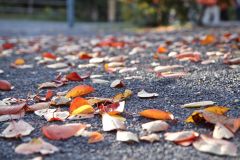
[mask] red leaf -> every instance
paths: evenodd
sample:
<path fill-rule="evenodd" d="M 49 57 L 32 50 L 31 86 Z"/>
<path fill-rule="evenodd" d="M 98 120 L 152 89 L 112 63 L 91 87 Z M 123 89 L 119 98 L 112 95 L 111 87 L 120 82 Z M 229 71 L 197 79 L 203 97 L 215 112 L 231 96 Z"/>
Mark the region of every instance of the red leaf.
<path fill-rule="evenodd" d="M 5 105 L 7 106 L 3 105 L 0 105 L 0 115 L 11 114 L 15 114 L 21 111 L 26 105 L 26 103 L 19 103 L 21 104 L 11 105 Z"/>
<path fill-rule="evenodd" d="M 45 58 L 54 59 L 54 60 L 58 57 L 53 54 L 49 52 L 46 52 L 42 54 L 42 57 Z"/>
<path fill-rule="evenodd" d="M 12 43 L 5 42 L 7 43 L 2 44 L 2 48 L 5 50 L 10 49 L 14 47 L 14 44 Z"/>
<path fill-rule="evenodd" d="M 45 96 L 46 101 L 47 101 L 51 99 L 53 97 L 54 93 L 52 90 L 48 90 Z"/>
<path fill-rule="evenodd" d="M 46 126 L 42 127 L 42 131 L 45 136 L 49 139 L 54 140 L 67 139 L 75 135 L 78 131 L 82 129 L 84 130 L 86 127 L 87 126 L 79 123 L 75 123 L 73 124 L 58 125 L 54 125 Z"/>
<path fill-rule="evenodd" d="M 83 80 L 77 72 L 73 72 L 69 73 L 66 77 L 68 80 L 73 81 L 82 81 Z"/>
<path fill-rule="evenodd" d="M 12 85 L 7 81 L 5 80 L 0 80 L 0 90 L 7 91 L 11 90 Z"/>

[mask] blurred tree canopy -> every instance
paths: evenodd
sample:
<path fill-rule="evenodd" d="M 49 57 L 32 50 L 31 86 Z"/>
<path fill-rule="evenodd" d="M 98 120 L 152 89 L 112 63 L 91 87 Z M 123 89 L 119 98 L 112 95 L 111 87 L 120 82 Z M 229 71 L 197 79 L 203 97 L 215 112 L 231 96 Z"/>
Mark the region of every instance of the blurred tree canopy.
<path fill-rule="evenodd" d="M 195 4 L 196 6 L 195 0 L 121 0 L 122 3 L 121 10 L 123 20 L 131 21 L 136 24 L 146 26 L 144 25 L 152 26 L 161 25 L 165 25 L 169 24 L 172 20 L 179 20 L 180 22 L 184 22 L 188 20 L 188 13 L 191 7 L 196 7 Z"/>

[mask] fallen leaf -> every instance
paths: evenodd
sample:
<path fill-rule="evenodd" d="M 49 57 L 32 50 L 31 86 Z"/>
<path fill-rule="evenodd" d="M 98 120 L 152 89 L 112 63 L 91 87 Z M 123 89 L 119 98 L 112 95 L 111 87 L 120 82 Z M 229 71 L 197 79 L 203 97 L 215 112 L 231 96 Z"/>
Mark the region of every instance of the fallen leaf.
<path fill-rule="evenodd" d="M 156 134 L 152 133 L 154 134 L 150 134 L 145 136 L 142 136 L 138 139 L 142 140 L 147 141 L 152 143 L 156 141 L 159 141 L 160 140 L 160 136 Z"/>
<path fill-rule="evenodd" d="M 79 123 L 71 123 L 73 124 L 56 125 L 51 125 L 42 127 L 42 131 L 45 136 L 49 139 L 54 140 L 67 139 L 73 136 L 80 130 L 84 130 L 86 127 L 86 125 Z"/>
<path fill-rule="evenodd" d="M 91 105 L 83 105 L 79 107 L 72 111 L 71 115 L 86 114 L 90 114 L 94 113 L 95 110 L 94 109 Z"/>
<path fill-rule="evenodd" d="M 168 129 L 169 127 L 168 123 L 164 122 L 166 121 L 159 120 L 155 120 L 157 121 L 154 121 L 142 124 L 142 128 L 145 130 L 146 130 L 151 133 L 151 132 L 155 132 L 164 131 Z"/>
<path fill-rule="evenodd" d="M 22 109 L 23 110 L 26 105 L 26 103 L 19 103 L 21 104 L 11 105 L 0 105 L 0 115 L 13 114 L 19 113 Z"/>
<path fill-rule="evenodd" d="M 215 102 L 211 101 L 201 101 L 199 102 L 194 102 L 185 104 L 180 107 L 183 108 L 196 108 L 204 106 L 210 106 L 215 104 Z"/>
<path fill-rule="evenodd" d="M 126 128 L 124 124 L 125 119 L 122 117 L 114 115 L 110 115 L 106 113 L 103 113 L 102 115 L 102 119 L 103 131 L 110 131 L 120 129 L 124 129 Z"/>
<path fill-rule="evenodd" d="M 32 139 L 30 142 L 21 144 L 19 145 L 15 148 L 15 152 L 19 154 L 30 155 L 28 154 L 38 153 L 38 152 L 44 155 L 50 154 L 54 154 L 52 153 L 56 152 L 60 150 L 55 146 L 51 144 L 46 142 L 40 138 L 36 138 L 38 139 Z"/>
<path fill-rule="evenodd" d="M 0 122 L 2 122 L 10 120 L 20 119 L 24 117 L 25 113 L 25 111 L 23 110 L 20 112 L 15 114 L 1 115 L 0 118 Z"/>
<path fill-rule="evenodd" d="M 196 53 L 182 53 L 177 55 L 176 54 L 176 58 L 180 60 L 189 60 L 193 62 L 198 62 L 202 59 L 201 58 L 200 54 Z"/>
<path fill-rule="evenodd" d="M 168 52 L 168 49 L 162 46 L 159 46 L 157 50 L 158 53 L 164 53 Z"/>
<path fill-rule="evenodd" d="M 46 101 L 48 101 L 53 97 L 54 93 L 52 90 L 47 90 L 47 92 L 45 96 Z"/>
<path fill-rule="evenodd" d="M 108 84 L 110 82 L 108 80 L 98 79 L 92 79 L 92 83 L 103 84 Z"/>
<path fill-rule="evenodd" d="M 0 90 L 5 91 L 10 91 L 12 88 L 11 82 L 10 84 L 8 81 L 4 80 L 0 80 Z"/>
<path fill-rule="evenodd" d="M 156 66 L 154 69 L 155 72 L 164 72 L 171 71 L 176 69 L 183 68 L 183 66 L 181 65 L 170 65 L 166 66 Z"/>
<path fill-rule="evenodd" d="M 193 143 L 194 148 L 202 152 L 213 153 L 211 154 L 222 155 L 233 156 L 237 156 L 237 146 L 234 144 L 225 140 L 211 138 L 205 135 L 201 135 L 199 139 L 194 142 Z"/>
<path fill-rule="evenodd" d="M 91 132 L 89 136 L 88 143 L 96 143 L 104 140 L 104 137 L 101 133 L 97 132 Z"/>
<path fill-rule="evenodd" d="M 54 60 L 58 57 L 53 54 L 49 52 L 44 52 L 42 55 L 43 58 L 52 59 Z"/>
<path fill-rule="evenodd" d="M 133 93 L 131 90 L 127 89 L 122 93 L 120 93 L 114 96 L 113 99 L 114 102 L 118 102 L 130 97 Z"/>
<path fill-rule="evenodd" d="M 210 123 L 214 124 L 218 123 L 218 122 L 223 124 L 224 125 L 233 132 L 235 133 L 240 127 L 240 118 L 230 118 L 223 115 L 221 115 L 214 113 L 206 111 L 202 111 L 202 114 L 205 120 Z"/>
<path fill-rule="evenodd" d="M 53 112 L 53 114 L 45 114 L 44 117 L 47 121 L 65 121 L 69 116 L 70 115 L 68 111 L 57 111 Z"/>
<path fill-rule="evenodd" d="M 77 86 L 73 88 L 67 93 L 66 97 L 69 98 L 74 98 L 80 96 L 81 96 L 94 92 L 94 88 L 92 86 L 86 85 L 80 85 L 78 86 Z"/>
<path fill-rule="evenodd" d="M 206 111 L 218 114 L 222 115 L 229 111 L 230 109 L 226 107 L 220 106 L 210 106 L 212 107 L 205 108 L 204 111 Z"/>
<path fill-rule="evenodd" d="M 85 99 L 81 97 L 77 97 L 73 99 L 70 105 L 69 112 L 70 110 L 70 114 L 71 113 L 78 108 L 84 105 L 89 105 L 88 101 Z"/>
<path fill-rule="evenodd" d="M 123 84 L 122 80 L 117 80 L 119 79 L 115 80 L 111 83 L 110 87 L 115 88 L 120 88 L 124 86 L 124 82 Z"/>
<path fill-rule="evenodd" d="M 6 129 L 1 133 L 1 136 L 7 138 L 20 137 L 29 135 L 34 129 L 30 124 L 22 120 L 17 121 L 19 122 L 14 121 L 10 122 L 10 123 Z"/>
<path fill-rule="evenodd" d="M 68 105 L 70 103 L 71 99 L 69 98 L 67 98 L 63 96 L 57 96 L 53 97 L 51 101 L 51 105 L 60 106 L 64 105 Z"/>
<path fill-rule="evenodd" d="M 213 133 L 213 138 L 220 139 L 226 138 L 224 139 L 229 139 L 233 137 L 234 137 L 234 135 L 230 130 L 220 123 L 216 123 Z"/>
<path fill-rule="evenodd" d="M 137 135 L 131 132 L 127 131 L 117 131 L 116 139 L 117 141 L 128 142 L 139 142 L 138 137 Z"/>
<path fill-rule="evenodd" d="M 44 109 L 46 109 L 50 107 L 50 103 L 48 102 L 40 102 L 42 103 L 38 103 L 28 106 L 27 105 L 27 110 L 30 111 L 34 111 Z"/>
<path fill-rule="evenodd" d="M 73 72 L 69 73 L 66 77 L 68 80 L 73 81 L 82 81 L 83 80 L 77 72 Z"/>
<path fill-rule="evenodd" d="M 233 65 L 239 65 L 240 63 L 240 57 L 236 57 L 238 58 L 229 59 L 225 59 L 224 62 L 224 64 Z"/>
<path fill-rule="evenodd" d="M 25 60 L 22 58 L 17 58 L 14 63 L 16 65 L 24 65 L 25 64 Z"/>
<path fill-rule="evenodd" d="M 210 35 L 206 35 L 200 42 L 201 45 L 206 45 L 215 43 L 216 39 L 217 38 L 213 35 L 209 34 Z"/>
<path fill-rule="evenodd" d="M 181 131 L 179 132 L 169 132 L 164 134 L 165 140 L 170 141 L 172 141 L 176 143 L 177 144 L 184 146 L 188 146 L 192 144 L 192 141 L 193 143 L 198 136 L 199 138 L 199 133 L 192 131 Z"/>
<path fill-rule="evenodd" d="M 49 82 L 45 82 L 41 84 L 40 83 L 38 89 L 49 88 L 55 88 L 59 87 L 63 85 L 63 83 Z"/>
<path fill-rule="evenodd" d="M 141 98 L 149 98 L 156 97 L 160 94 L 154 93 L 149 93 L 144 90 L 140 90 L 142 91 L 138 92 L 137 96 Z"/>
<path fill-rule="evenodd" d="M 161 110 L 155 109 L 149 109 L 139 112 L 140 115 L 147 118 L 162 120 L 173 120 L 174 118 L 173 114 L 169 113 L 171 112 L 166 112 Z"/>
<path fill-rule="evenodd" d="M 47 65 L 47 68 L 53 69 L 57 69 L 69 67 L 68 66 L 67 64 L 62 62 L 57 62 L 59 63 L 51 64 Z"/>

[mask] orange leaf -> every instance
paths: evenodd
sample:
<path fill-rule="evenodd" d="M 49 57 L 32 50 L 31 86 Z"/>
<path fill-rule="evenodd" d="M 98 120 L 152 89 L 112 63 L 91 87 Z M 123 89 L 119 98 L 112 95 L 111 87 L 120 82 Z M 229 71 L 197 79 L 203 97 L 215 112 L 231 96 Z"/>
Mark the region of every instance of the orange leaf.
<path fill-rule="evenodd" d="M 170 120 L 174 119 L 174 117 L 171 113 L 163 111 L 156 109 L 149 109 L 145 110 L 139 113 L 141 116 L 148 118 L 162 120 Z"/>
<path fill-rule="evenodd" d="M 22 58 L 17 58 L 14 63 L 16 65 L 24 65 L 25 64 L 25 60 Z"/>
<path fill-rule="evenodd" d="M 76 109 L 79 107 L 83 106 L 84 105 L 90 105 L 86 99 L 79 97 L 76 98 L 72 100 L 74 101 L 72 101 L 70 106 L 69 111 L 71 113 Z"/>
<path fill-rule="evenodd" d="M 42 57 L 45 58 L 54 59 L 54 60 L 58 57 L 53 54 L 49 52 L 46 52 L 42 54 Z"/>
<path fill-rule="evenodd" d="M 104 138 L 104 137 L 101 133 L 97 132 L 92 132 L 90 135 L 89 140 L 88 138 L 88 143 L 94 143 L 102 141 Z"/>
<path fill-rule="evenodd" d="M 0 80 L 0 90 L 7 91 L 11 90 L 12 85 L 7 81 L 5 80 Z"/>
<path fill-rule="evenodd" d="M 87 53 L 80 53 L 79 58 L 83 60 L 92 58 L 92 55 L 91 55 Z"/>
<path fill-rule="evenodd" d="M 45 136 L 49 139 L 54 140 L 66 139 L 71 137 L 75 135 L 78 131 L 82 129 L 84 130 L 86 127 L 87 126 L 80 123 L 75 123 L 73 124 L 58 125 L 54 125 L 46 126 L 42 127 L 42 131 Z"/>
<path fill-rule="evenodd" d="M 199 42 L 203 45 L 206 45 L 214 43 L 216 41 L 216 37 L 213 35 L 209 35 L 211 34 L 208 35 L 202 40 Z"/>
<path fill-rule="evenodd" d="M 168 52 L 168 49 L 162 46 L 159 46 L 157 50 L 158 53 L 164 53 Z"/>
<path fill-rule="evenodd" d="M 76 72 L 72 72 L 70 73 L 65 77 L 69 80 L 72 81 L 82 81 L 82 79 L 78 73 Z"/>
<path fill-rule="evenodd" d="M 92 86 L 86 85 L 80 85 L 78 86 L 77 86 L 72 89 L 67 93 L 66 97 L 68 98 L 72 98 L 85 95 L 90 93 L 94 92 L 94 88 Z"/>

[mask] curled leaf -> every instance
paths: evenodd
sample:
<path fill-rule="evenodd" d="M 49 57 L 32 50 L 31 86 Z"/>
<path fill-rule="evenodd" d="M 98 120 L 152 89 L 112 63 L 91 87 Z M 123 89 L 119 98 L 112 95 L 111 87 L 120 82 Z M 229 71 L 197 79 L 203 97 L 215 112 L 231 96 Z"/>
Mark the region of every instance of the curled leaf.
<path fill-rule="evenodd" d="M 173 113 L 172 115 L 171 113 L 156 109 L 148 109 L 140 112 L 139 113 L 140 115 L 147 118 L 162 120 L 170 120 L 174 119 Z"/>
<path fill-rule="evenodd" d="M 34 111 L 44 109 L 46 109 L 50 107 L 50 103 L 48 102 L 40 102 L 42 103 L 37 103 L 30 106 L 27 106 L 28 111 Z"/>
<path fill-rule="evenodd" d="M 67 93 L 66 97 L 69 98 L 74 98 L 80 96 L 81 96 L 94 92 L 94 88 L 92 86 L 84 85 L 80 85 L 78 86 L 77 86 L 73 88 Z"/>
<path fill-rule="evenodd" d="M 38 153 L 38 152 L 44 155 L 51 154 L 60 150 L 55 146 L 51 144 L 46 142 L 40 138 L 36 138 L 38 139 L 32 139 L 30 142 L 21 144 L 19 145 L 15 148 L 15 152 L 19 154 L 30 155 L 28 154 Z"/>
<path fill-rule="evenodd" d="M 125 119 L 122 117 L 114 115 L 110 115 L 106 113 L 103 113 L 102 115 L 102 119 L 103 131 L 110 131 L 118 129 L 124 129 L 126 128 L 124 124 Z"/>
<path fill-rule="evenodd" d="M 217 123 L 215 126 L 213 133 L 213 138 L 219 139 L 223 139 L 224 138 L 229 139 L 233 137 L 234 137 L 234 135 L 230 130 L 220 123 Z"/>
<path fill-rule="evenodd" d="M 137 135 L 131 132 L 125 131 L 117 131 L 116 139 L 117 141 L 130 142 L 139 142 L 138 137 Z"/>
<path fill-rule="evenodd" d="M 97 132 L 91 132 L 89 136 L 88 143 L 96 143 L 104 140 L 104 137 L 101 133 Z"/>
<path fill-rule="evenodd" d="M 215 104 L 215 102 L 211 101 L 201 101 L 199 102 L 194 102 L 185 104 L 180 107 L 183 108 L 196 108 L 204 106 L 210 106 Z"/>
<path fill-rule="evenodd" d="M 143 129 L 148 131 L 149 132 L 155 132 L 164 131 L 168 129 L 169 127 L 168 123 L 164 122 L 166 121 L 159 120 L 155 120 L 157 121 L 154 121 L 142 124 L 142 127 Z"/>
<path fill-rule="evenodd" d="M 69 73 L 66 77 L 68 80 L 73 81 L 82 81 L 83 80 L 77 72 L 73 72 Z"/>
<path fill-rule="evenodd" d="M 165 140 L 170 141 L 172 141 L 180 145 L 184 146 L 188 146 L 192 144 L 192 142 L 200 135 L 196 132 L 192 131 L 183 131 L 179 132 L 169 132 L 164 134 Z"/>
<path fill-rule="evenodd" d="M 154 134 L 150 134 L 145 136 L 142 136 L 138 139 L 146 141 L 153 143 L 155 141 L 159 141 L 160 140 L 160 136 L 156 134 L 152 133 Z"/>
<path fill-rule="evenodd" d="M 21 104 L 11 105 L 0 105 L 0 115 L 13 114 L 15 114 L 21 111 L 22 109 L 23 111 L 23 109 L 26 105 L 26 103 L 19 103 Z"/>
<path fill-rule="evenodd" d="M 115 80 L 111 83 L 110 87 L 115 88 L 120 88 L 124 86 L 124 82 L 123 84 L 122 80 L 117 80 L 119 79 Z"/>
<path fill-rule="evenodd" d="M 19 137 L 29 135 L 34 129 L 30 124 L 22 120 L 17 121 L 19 122 L 13 121 L 11 122 L 6 129 L 2 132 L 1 136 L 6 137 L 4 138 L 8 138 Z"/>
<path fill-rule="evenodd" d="M 234 144 L 225 140 L 211 138 L 205 135 L 201 135 L 199 139 L 193 143 L 194 148 L 202 152 L 212 153 L 213 154 L 220 155 L 237 156 L 237 146 Z"/>
<path fill-rule="evenodd" d="M 149 93 L 144 90 L 140 90 L 142 91 L 138 92 L 137 96 L 141 98 L 149 98 L 156 97 L 159 95 L 156 93 Z"/>
<path fill-rule="evenodd" d="M 74 123 L 70 124 L 58 125 L 54 125 L 46 126 L 42 127 L 42 131 L 45 136 L 49 139 L 54 140 L 67 139 L 73 136 L 80 130 L 84 130 L 86 127 L 86 125 L 79 123 Z"/>
<path fill-rule="evenodd" d="M 12 87 L 11 83 L 7 82 L 9 81 L 4 80 L 0 80 L 0 90 L 4 91 L 8 91 L 12 89 Z"/>

